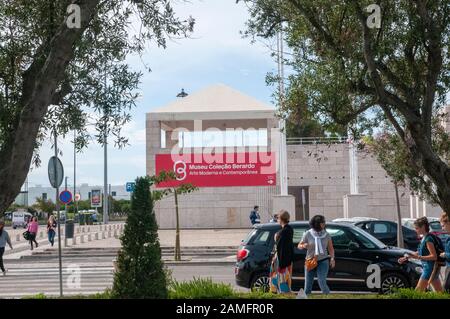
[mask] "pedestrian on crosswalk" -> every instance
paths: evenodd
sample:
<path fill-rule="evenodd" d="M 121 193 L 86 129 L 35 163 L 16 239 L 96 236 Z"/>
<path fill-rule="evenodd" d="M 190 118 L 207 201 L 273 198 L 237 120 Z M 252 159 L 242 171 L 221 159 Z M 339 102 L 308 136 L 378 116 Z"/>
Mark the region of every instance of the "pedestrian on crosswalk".
<path fill-rule="evenodd" d="M 3 259 L 3 255 L 5 251 L 6 244 L 8 244 L 11 250 L 12 249 L 13 249 L 10 238 L 8 233 L 4 228 L 5 224 L 4 221 L 0 221 L 0 268 L 4 276 L 6 275 L 6 269 L 4 268 Z"/>
<path fill-rule="evenodd" d="M 48 239 L 52 247 L 54 244 L 54 240 L 56 232 L 55 230 L 57 226 L 56 219 L 55 221 L 54 215 L 50 215 L 50 216 L 47 223 L 47 229 Z"/>
<path fill-rule="evenodd" d="M 33 217 L 32 217 L 31 221 L 28 225 L 27 231 L 29 232 L 29 239 L 31 246 L 31 250 L 33 250 L 33 241 L 35 244 L 37 249 L 38 245 L 38 241 L 37 243 L 36 238 L 38 232 L 39 224 L 38 226 L 38 221 L 36 216 L 35 216 Z"/>

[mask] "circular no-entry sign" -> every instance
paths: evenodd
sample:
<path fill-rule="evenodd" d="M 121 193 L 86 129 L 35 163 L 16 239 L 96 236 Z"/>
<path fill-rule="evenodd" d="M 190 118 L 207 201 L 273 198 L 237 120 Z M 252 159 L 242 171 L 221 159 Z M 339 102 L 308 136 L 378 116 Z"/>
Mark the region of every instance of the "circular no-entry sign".
<path fill-rule="evenodd" d="M 68 203 L 72 202 L 72 193 L 70 191 L 66 190 L 65 190 L 61 192 L 59 196 L 60 201 L 65 204 L 70 204 Z"/>

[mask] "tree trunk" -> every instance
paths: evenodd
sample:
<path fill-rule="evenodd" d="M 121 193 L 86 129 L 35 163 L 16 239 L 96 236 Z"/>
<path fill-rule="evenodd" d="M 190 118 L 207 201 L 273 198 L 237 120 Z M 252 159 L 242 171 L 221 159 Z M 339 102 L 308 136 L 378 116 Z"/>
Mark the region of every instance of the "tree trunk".
<path fill-rule="evenodd" d="M 398 187 L 398 183 L 394 180 L 394 185 L 396 198 L 397 218 L 397 247 L 404 248 L 403 228 L 401 219 L 402 219 L 401 215 L 400 202 Z"/>
<path fill-rule="evenodd" d="M 426 140 L 422 125 L 417 123 L 412 124 L 410 123 L 408 127 L 411 133 L 412 143 L 408 146 L 413 159 L 417 162 L 418 166 L 423 168 L 427 175 L 436 187 L 436 191 L 440 207 L 448 214 L 450 214 L 450 167 L 440 158 L 436 154 L 433 150 L 431 144 Z"/>
<path fill-rule="evenodd" d="M 180 232 L 179 217 L 178 198 L 177 194 L 177 190 L 175 187 L 174 192 L 175 203 L 176 221 L 176 231 L 175 250 L 175 255 L 174 257 L 175 261 L 179 261 L 181 260 L 181 256 L 180 237 Z"/>
<path fill-rule="evenodd" d="M 19 193 L 29 171 L 38 131 L 55 94 L 64 78 L 65 70 L 73 58 L 77 42 L 89 24 L 100 0 L 80 0 L 75 2 L 81 7 L 81 28 L 68 28 L 64 20 L 49 43 L 44 43 L 42 47 L 37 49 L 34 61 L 23 75 L 22 98 L 21 97 L 22 110 L 18 122 L 9 139 L 2 147 L 0 154 L 0 218 Z M 42 56 L 46 46 L 50 47 L 47 55 Z"/>

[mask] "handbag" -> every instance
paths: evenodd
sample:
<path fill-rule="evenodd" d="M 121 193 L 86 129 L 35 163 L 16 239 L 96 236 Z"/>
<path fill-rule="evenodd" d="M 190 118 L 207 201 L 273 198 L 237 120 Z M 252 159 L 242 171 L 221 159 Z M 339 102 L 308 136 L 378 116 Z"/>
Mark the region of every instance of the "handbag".
<path fill-rule="evenodd" d="M 312 257 L 306 258 L 305 263 L 305 269 L 308 271 L 310 271 L 316 268 L 318 264 L 318 261 L 317 256 Z"/>
<path fill-rule="evenodd" d="M 30 233 L 27 229 L 27 231 L 23 232 L 23 236 L 25 240 L 29 240 L 30 238 Z"/>

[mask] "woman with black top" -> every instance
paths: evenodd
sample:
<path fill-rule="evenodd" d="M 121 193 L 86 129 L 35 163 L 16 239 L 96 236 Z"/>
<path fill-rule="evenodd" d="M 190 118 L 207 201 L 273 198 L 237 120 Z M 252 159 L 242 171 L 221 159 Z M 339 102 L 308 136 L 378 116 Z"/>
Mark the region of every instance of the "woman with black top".
<path fill-rule="evenodd" d="M 278 222 L 282 228 L 275 235 L 275 254 L 273 258 L 270 273 L 270 291 L 274 293 L 287 293 L 291 292 L 292 268 L 294 254 L 293 237 L 293 229 L 289 224 L 290 216 L 287 211 L 281 211 L 278 215 Z"/>
<path fill-rule="evenodd" d="M 56 233 L 55 228 L 56 230 L 57 225 L 54 215 L 50 215 L 47 224 L 47 229 L 48 239 L 52 247 L 54 244 L 54 240 Z"/>

